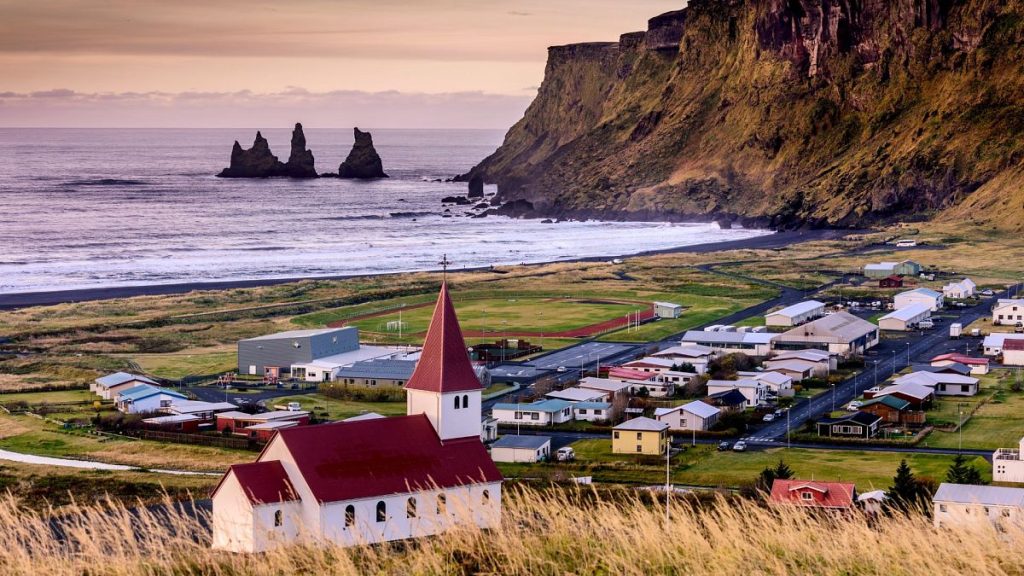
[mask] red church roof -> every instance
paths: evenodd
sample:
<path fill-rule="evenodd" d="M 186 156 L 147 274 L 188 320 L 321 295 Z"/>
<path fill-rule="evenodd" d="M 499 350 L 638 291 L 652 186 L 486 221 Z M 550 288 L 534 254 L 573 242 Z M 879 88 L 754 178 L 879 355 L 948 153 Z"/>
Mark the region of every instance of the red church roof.
<path fill-rule="evenodd" d="M 284 442 L 315 498 L 322 503 L 403 493 L 416 489 L 447 488 L 470 484 L 503 481 L 502 477 L 478 437 L 441 442 L 427 416 L 416 415 L 314 425 L 280 430 L 273 442 Z"/>
<path fill-rule="evenodd" d="M 453 305 L 450 299 L 446 282 L 443 283 L 427 333 L 421 355 L 412 375 L 406 384 L 405 388 L 435 392 L 458 392 L 483 389 L 473 369 Z"/>
<path fill-rule="evenodd" d="M 853 507 L 855 487 L 854 483 L 830 482 L 821 482 L 791 479 L 793 480 L 776 479 L 773 483 L 769 500 L 775 503 L 782 503 L 802 506 L 822 508 L 845 509 Z M 811 499 L 806 499 L 801 495 L 805 493 L 811 493 Z"/>
<path fill-rule="evenodd" d="M 262 504 L 298 500 L 297 496 L 280 461 L 269 461 L 232 465 L 214 490 L 215 494 L 225 480 L 232 472 L 252 504 Z"/>

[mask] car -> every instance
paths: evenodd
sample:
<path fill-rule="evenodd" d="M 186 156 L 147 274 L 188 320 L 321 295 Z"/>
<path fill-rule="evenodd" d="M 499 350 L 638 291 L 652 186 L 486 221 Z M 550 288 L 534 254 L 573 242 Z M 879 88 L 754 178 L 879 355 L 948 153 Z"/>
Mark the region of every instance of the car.
<path fill-rule="evenodd" d="M 981 295 L 986 296 L 993 296 L 994 294 L 994 292 L 990 289 L 986 289 L 981 292 Z"/>
<path fill-rule="evenodd" d="M 575 460 L 575 452 L 573 448 L 568 446 L 560 448 L 556 451 L 556 457 L 557 461 L 571 461 Z"/>
<path fill-rule="evenodd" d="M 781 409 L 777 409 L 776 411 L 775 409 L 774 416 L 776 417 L 780 417 L 784 415 L 785 414 L 785 410 Z"/>
<path fill-rule="evenodd" d="M 563 373 L 567 371 L 567 368 L 564 366 L 559 366 L 558 368 L 557 366 L 556 372 Z"/>
<path fill-rule="evenodd" d="M 768 413 L 762 418 L 763 422 L 767 422 L 766 423 L 774 421 L 776 417 L 774 413 Z"/>
<path fill-rule="evenodd" d="M 743 452 L 745 451 L 747 446 L 745 442 L 743 441 L 738 441 L 733 445 L 732 450 L 738 452 Z"/>
<path fill-rule="evenodd" d="M 718 444 L 718 451 L 727 451 L 731 449 L 733 445 L 729 442 L 727 441 L 723 441 Z"/>
<path fill-rule="evenodd" d="M 298 402 L 293 402 L 295 401 L 291 402 L 288 402 L 286 406 L 288 411 L 300 411 L 301 409 L 301 404 Z"/>
<path fill-rule="evenodd" d="M 858 411 L 861 406 L 861 402 L 857 401 L 852 401 L 846 406 L 846 410 L 851 412 L 855 412 Z"/>

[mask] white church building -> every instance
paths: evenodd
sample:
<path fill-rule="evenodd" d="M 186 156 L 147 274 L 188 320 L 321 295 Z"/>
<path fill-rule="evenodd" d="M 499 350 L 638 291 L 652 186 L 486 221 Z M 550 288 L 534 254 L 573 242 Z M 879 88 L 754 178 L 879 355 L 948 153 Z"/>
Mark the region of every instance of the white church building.
<path fill-rule="evenodd" d="M 292 542 L 328 542 L 345 546 L 383 542 L 437 534 L 458 524 L 473 523 L 484 529 L 500 525 L 502 477 L 481 442 L 481 385 L 475 373 L 445 283 L 439 295 L 419 362 L 407 383 L 407 415 L 288 428 L 277 432 L 254 463 L 231 466 L 213 492 L 213 547 L 238 552 L 259 552 Z"/>

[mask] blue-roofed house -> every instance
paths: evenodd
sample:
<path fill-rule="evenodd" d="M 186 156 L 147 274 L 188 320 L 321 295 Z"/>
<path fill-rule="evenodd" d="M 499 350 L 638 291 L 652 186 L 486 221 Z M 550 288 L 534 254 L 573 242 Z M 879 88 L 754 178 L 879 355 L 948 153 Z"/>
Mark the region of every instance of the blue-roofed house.
<path fill-rule="evenodd" d="M 356 362 L 349 366 L 340 368 L 334 379 L 348 385 L 353 385 L 373 387 L 383 387 L 388 386 L 401 387 L 410 379 L 417 361 L 400 359 L 372 359 Z"/>
<path fill-rule="evenodd" d="M 611 416 L 612 405 L 607 402 L 577 402 L 572 405 L 573 419 L 593 422 L 609 420 Z"/>
<path fill-rule="evenodd" d="M 492 417 L 496 418 L 500 424 L 517 424 L 535 426 L 545 426 L 567 422 L 573 420 L 572 402 L 554 399 L 526 403 L 499 403 L 494 405 L 492 409 Z"/>
<path fill-rule="evenodd" d="M 157 412 L 170 407 L 174 402 L 189 400 L 186 395 L 172 390 L 147 384 L 143 384 L 119 393 L 116 399 L 117 409 L 122 412 L 132 414 Z"/>
<path fill-rule="evenodd" d="M 491 458 L 496 462 L 533 462 L 544 461 L 550 457 L 551 447 L 551 438 L 546 436 L 528 435 L 504 435 L 491 445 Z"/>
<path fill-rule="evenodd" d="M 115 399 L 118 393 L 136 386 L 143 384 L 157 385 L 157 382 L 144 376 L 122 372 L 119 372 L 98 378 L 90 385 L 90 391 L 96 394 L 105 400 L 111 400 Z"/>

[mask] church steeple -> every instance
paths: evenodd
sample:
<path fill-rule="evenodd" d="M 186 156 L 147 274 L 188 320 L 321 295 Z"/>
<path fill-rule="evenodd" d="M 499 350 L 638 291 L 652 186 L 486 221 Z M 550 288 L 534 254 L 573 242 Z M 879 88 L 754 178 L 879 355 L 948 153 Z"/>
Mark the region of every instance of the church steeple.
<path fill-rule="evenodd" d="M 406 384 L 408 414 L 426 414 L 442 439 L 461 438 L 480 435 L 481 393 L 483 387 L 477 377 L 469 358 L 468 351 L 449 294 L 447 282 L 443 281 L 420 357 L 412 375 Z"/>

